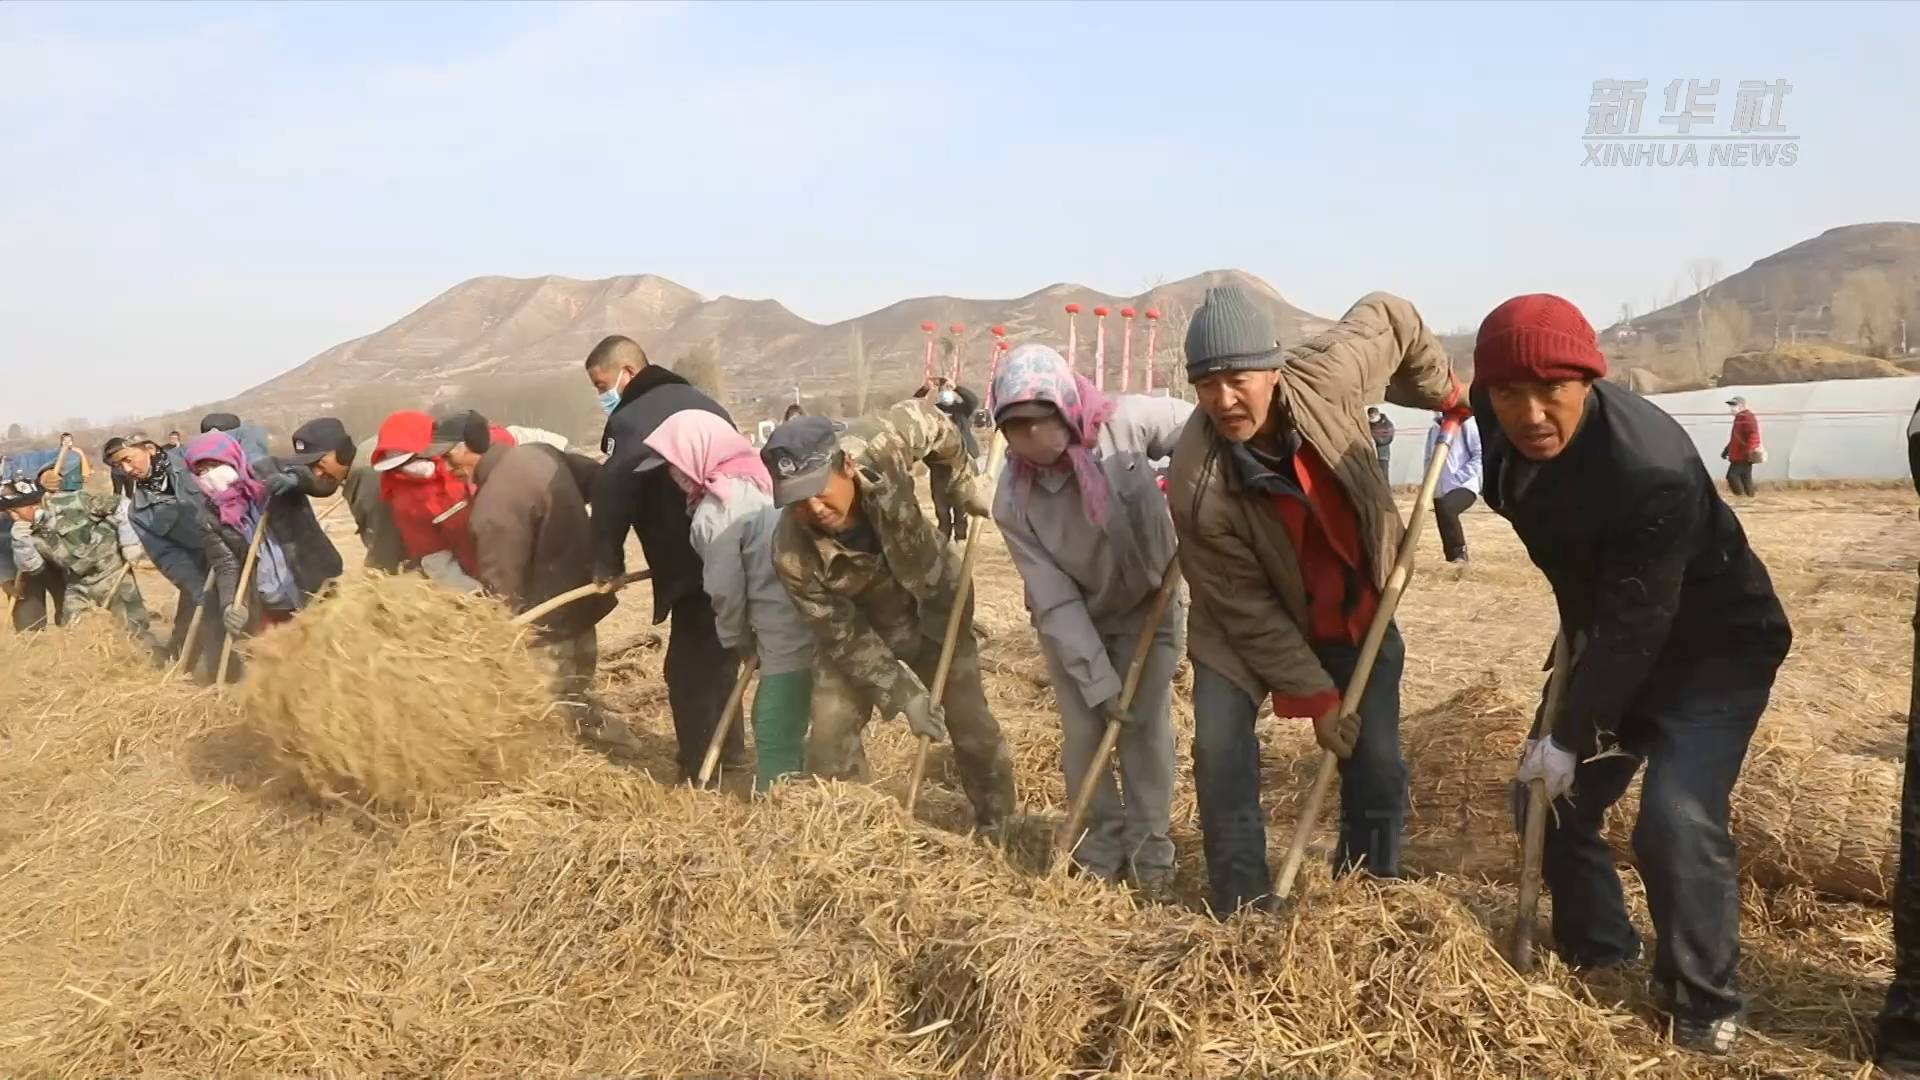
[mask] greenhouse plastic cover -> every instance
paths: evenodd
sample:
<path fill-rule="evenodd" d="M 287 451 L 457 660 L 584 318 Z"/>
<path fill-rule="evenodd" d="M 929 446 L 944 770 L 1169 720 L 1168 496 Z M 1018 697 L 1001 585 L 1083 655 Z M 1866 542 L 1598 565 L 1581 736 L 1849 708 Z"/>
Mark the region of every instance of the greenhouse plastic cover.
<path fill-rule="evenodd" d="M 1744 396 L 1759 421 L 1767 460 L 1754 468 L 1755 481 L 1802 480 L 1889 480 L 1909 477 L 1905 432 L 1920 396 L 1920 376 L 1729 387 L 1649 396 L 1649 400 L 1671 414 L 1691 436 L 1710 473 L 1720 476 L 1726 468 L 1719 455 L 1730 435 L 1732 416 L 1725 402 L 1733 396 Z M 1390 405 L 1379 406 L 1397 425 L 1390 466 L 1393 483 L 1415 485 L 1421 480 L 1426 432 L 1433 422 L 1431 413 Z"/>

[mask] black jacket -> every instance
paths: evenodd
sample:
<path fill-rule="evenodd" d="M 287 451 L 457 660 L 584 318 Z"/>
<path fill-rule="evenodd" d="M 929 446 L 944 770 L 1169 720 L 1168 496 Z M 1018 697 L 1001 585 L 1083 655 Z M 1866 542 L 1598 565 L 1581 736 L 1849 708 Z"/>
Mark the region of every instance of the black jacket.
<path fill-rule="evenodd" d="M 702 591 L 702 564 L 691 543 L 686 498 L 662 468 L 637 476 L 633 470 L 650 454 L 643 443 L 666 418 L 681 411 L 696 409 L 711 412 L 733 423 L 722 407 L 670 370 L 651 365 L 631 379 L 604 430 L 600 449 L 608 457 L 594 481 L 591 498 L 594 539 L 594 577 L 600 581 L 625 573 L 624 544 L 630 527 L 638 535 L 648 566 L 653 571 L 654 622 L 661 622 L 682 598 Z"/>
<path fill-rule="evenodd" d="M 1482 389 L 1476 388 L 1471 401 L 1484 439 L 1484 497 L 1491 508 L 1506 517 L 1553 588 L 1562 626 L 1574 651 L 1573 667 L 1553 735 L 1582 758 L 1616 744 L 1644 689 L 1665 677 L 1665 670 L 1711 658 L 1733 658 L 1770 678 L 1792 643 L 1790 627 L 1765 568 L 1750 547 L 1740 523 L 1717 492 L 1689 437 L 1667 413 L 1628 390 L 1603 382 L 1595 384 L 1581 425 L 1561 455 L 1542 464 L 1517 498 L 1510 492 L 1517 466 L 1531 465 L 1509 443 Z"/>
<path fill-rule="evenodd" d="M 263 481 L 273 472 L 293 476 L 298 486 L 294 492 L 269 499 L 269 534 L 282 548 L 299 589 L 310 597 L 317 594 L 344 571 L 343 560 L 312 508 L 310 499 L 321 495 L 315 475 L 308 467 L 287 464 L 274 457 L 265 457 L 252 462 L 250 467 L 254 477 Z"/>

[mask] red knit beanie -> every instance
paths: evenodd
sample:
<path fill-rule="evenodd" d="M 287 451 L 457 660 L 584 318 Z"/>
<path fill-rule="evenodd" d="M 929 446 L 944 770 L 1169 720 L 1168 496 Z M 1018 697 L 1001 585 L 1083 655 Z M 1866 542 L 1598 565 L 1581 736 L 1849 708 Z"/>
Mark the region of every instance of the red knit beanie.
<path fill-rule="evenodd" d="M 1518 381 L 1548 381 L 1603 378 L 1607 372 L 1606 359 L 1597 346 L 1595 331 L 1578 309 L 1564 298 L 1550 294 L 1528 294 L 1512 298 L 1495 308 L 1480 325 L 1474 348 L 1474 383 L 1485 384 Z"/>

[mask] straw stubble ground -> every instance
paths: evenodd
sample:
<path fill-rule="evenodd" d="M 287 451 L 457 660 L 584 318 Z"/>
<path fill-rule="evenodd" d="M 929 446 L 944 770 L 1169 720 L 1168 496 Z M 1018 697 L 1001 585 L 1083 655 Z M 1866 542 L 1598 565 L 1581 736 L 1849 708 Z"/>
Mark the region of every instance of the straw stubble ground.
<path fill-rule="evenodd" d="M 1581 979 L 1551 963 L 1533 980 L 1513 975 L 1492 945 L 1513 903 L 1506 885 L 1437 874 L 1407 884 L 1331 883 L 1316 869 L 1290 915 L 1216 924 L 1188 910 L 1137 908 L 1124 893 L 1060 875 L 1037 876 L 957 834 L 967 805 L 938 767 L 921 826 L 903 824 L 887 796 L 905 774 L 912 744 L 895 723 L 875 727 L 871 755 L 881 791 L 805 784 L 762 802 L 659 786 L 673 758 L 644 586 L 604 627 L 603 698 L 632 715 L 643 752 L 615 763 L 556 734 L 530 770 L 411 816 L 292 797 L 265 762 L 262 738 L 231 701 L 183 686 L 161 688 L 97 633 L 0 640 L 0 912 L 0 1072 L 9 1075 L 526 1075 L 1011 1076 L 1080 1075 L 1425 1077 L 1598 1076 L 1855 1076 L 1889 965 L 1885 909 L 1824 899 L 1804 888 L 1747 888 L 1744 968 L 1757 1034 L 1731 1063 L 1671 1054 L 1651 1031 L 1642 970 Z M 1905 492 L 1869 491 L 1767 493 L 1742 515 L 1787 598 L 1798 636 L 1766 724 L 1804 742 L 1896 761 L 1902 738 L 1914 563 L 1920 539 Z M 1463 690 L 1494 727 L 1523 715 L 1554 623 L 1546 592 L 1501 522 L 1473 514 L 1471 572 L 1440 568 L 1432 541 L 1403 611 L 1409 747 Z M 1021 610 L 1018 577 L 991 536 L 977 581 L 988 688 L 1016 760 L 1024 810 L 1045 818 L 1064 802 L 1050 689 Z M 1471 771 L 1432 748 L 1415 757 L 1414 861 L 1504 874 L 1503 806 L 1470 807 L 1482 828 L 1449 836 L 1462 809 L 1442 778 Z M 1261 721 L 1275 858 L 1313 755 L 1304 730 Z M 1197 902 L 1203 877 L 1185 754 L 1192 726 L 1183 673 L 1176 717 L 1183 774 L 1174 809 L 1183 896 Z"/>

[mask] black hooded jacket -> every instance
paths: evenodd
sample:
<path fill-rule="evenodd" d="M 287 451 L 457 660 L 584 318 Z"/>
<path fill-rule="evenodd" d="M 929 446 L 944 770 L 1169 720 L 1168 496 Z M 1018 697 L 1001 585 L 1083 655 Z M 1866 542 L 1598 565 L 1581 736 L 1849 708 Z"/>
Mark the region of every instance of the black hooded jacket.
<path fill-rule="evenodd" d="M 702 589 L 702 563 L 692 546 L 686 498 L 662 468 L 638 476 L 634 470 L 650 453 L 643 443 L 668 417 L 682 411 L 696 409 L 711 412 L 732 423 L 730 416 L 719 404 L 671 371 L 651 364 L 629 381 L 614 412 L 609 416 L 600 446 L 607 459 L 593 483 L 591 503 L 594 538 L 594 577 L 602 581 L 625 573 L 624 543 L 630 528 L 637 534 L 649 568 L 653 571 L 654 623 L 662 622 L 681 599 Z"/>
<path fill-rule="evenodd" d="M 1628 390 L 1603 381 L 1594 385 L 1581 426 L 1560 456 L 1536 465 L 1521 457 L 1506 437 L 1482 387 L 1471 396 L 1485 448 L 1483 494 L 1489 506 L 1508 520 L 1553 589 L 1563 630 L 1574 652 L 1573 668 L 1553 734 L 1558 742 L 1585 758 L 1633 733 L 1620 730 L 1644 690 L 1667 668 L 1717 657 L 1751 664 L 1769 680 L 1791 644 L 1790 626 L 1763 564 L 1752 550 L 1737 517 L 1722 500 L 1686 432 L 1663 410 Z M 1534 475 L 1515 495 L 1516 473 L 1531 468 Z"/>

